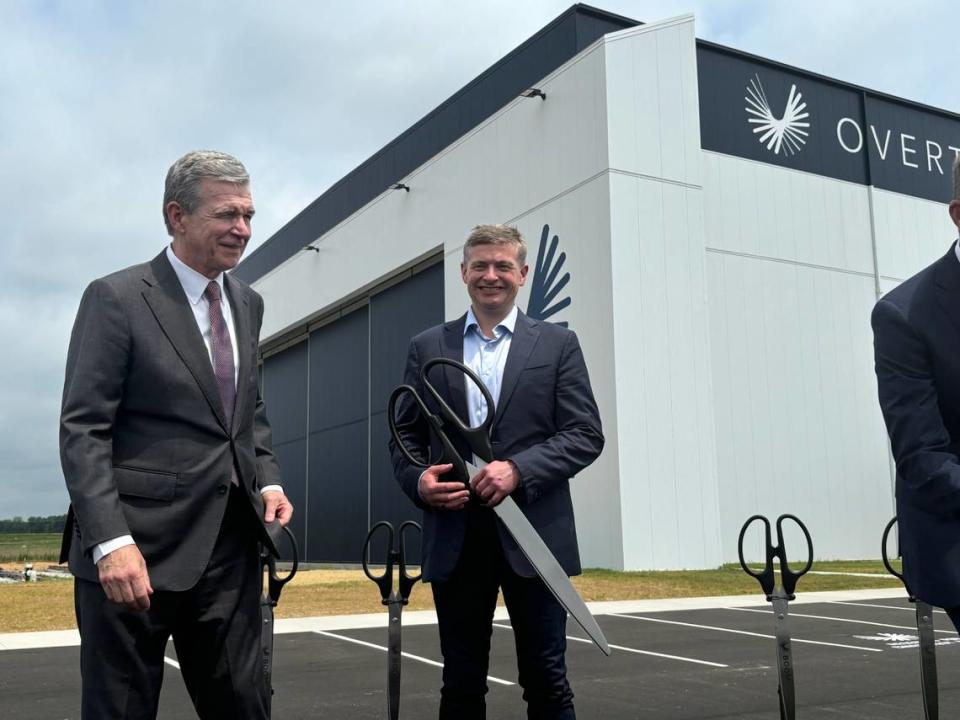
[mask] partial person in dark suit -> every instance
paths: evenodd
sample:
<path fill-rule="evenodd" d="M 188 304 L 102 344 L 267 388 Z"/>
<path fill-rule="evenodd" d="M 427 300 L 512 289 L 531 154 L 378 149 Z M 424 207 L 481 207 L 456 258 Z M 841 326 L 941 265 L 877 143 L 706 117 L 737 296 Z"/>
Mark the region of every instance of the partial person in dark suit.
<path fill-rule="evenodd" d="M 956 240 L 942 258 L 890 291 L 877 302 L 872 315 L 879 397 L 897 469 L 896 495 L 899 536 L 905 576 L 914 594 L 924 602 L 944 608 L 960 631 L 960 249 Z M 951 219 L 960 230 L 960 158 L 953 166 L 954 198 L 948 207 Z"/>
<path fill-rule="evenodd" d="M 444 666 L 439 718 L 484 719 L 492 620 L 498 593 L 501 588 L 514 630 L 520 679 L 530 718 L 574 719 L 573 695 L 566 677 L 565 648 L 566 612 L 542 582 L 490 508 L 511 495 L 570 576 L 581 571 L 568 479 L 598 458 L 604 443 L 599 415 L 576 334 L 562 327 L 529 319 L 514 304 L 527 273 L 525 242 L 515 228 L 499 225 L 477 226 L 465 242 L 461 274 L 472 303 L 465 316 L 425 331 L 412 339 L 404 379 L 425 398 L 418 371 L 428 359 L 442 356 L 466 363 L 483 381 L 494 399 L 496 414 L 490 435 L 496 459 L 471 479 L 472 494 L 460 483 L 443 479 L 452 465 L 430 466 L 425 472 L 409 464 L 393 443 L 391 449 L 396 477 L 409 498 L 423 510 L 423 578 L 431 583 L 437 613 Z M 435 383 L 456 412 L 471 425 L 480 425 L 487 412 L 480 392 L 455 371 L 446 371 L 446 382 Z M 408 398 L 398 409 L 398 425 L 409 448 L 418 450 L 424 459 L 437 456 L 436 441 Z M 469 460 L 471 455 L 461 441 L 458 450 Z"/>
<path fill-rule="evenodd" d="M 264 523 L 288 524 L 293 511 L 279 484 L 279 468 L 271 448 L 271 435 L 258 387 L 257 350 L 264 303 L 258 294 L 226 272 L 238 264 L 250 237 L 254 210 L 247 171 L 237 159 L 219 152 L 197 151 L 175 161 L 166 178 L 163 212 L 171 244 L 150 262 L 125 269 L 91 282 L 83 295 L 68 349 L 60 428 L 61 463 L 71 500 L 62 553 L 75 577 L 76 614 L 81 637 L 82 717 L 87 720 L 156 718 L 167 639 L 173 637 L 183 678 L 200 718 L 268 718 L 261 654 L 259 542 L 276 552 Z"/>

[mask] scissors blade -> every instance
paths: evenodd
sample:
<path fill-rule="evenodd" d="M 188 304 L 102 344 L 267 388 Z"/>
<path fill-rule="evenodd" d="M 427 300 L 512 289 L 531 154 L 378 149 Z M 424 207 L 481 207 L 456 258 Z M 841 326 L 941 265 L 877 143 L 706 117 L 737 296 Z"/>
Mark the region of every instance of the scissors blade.
<path fill-rule="evenodd" d="M 781 716 L 787 720 L 795 720 L 795 703 L 794 676 L 791 641 L 788 622 L 788 601 L 782 589 L 778 587 L 771 601 L 773 606 L 775 618 L 775 633 L 777 645 L 779 692 Z"/>
<path fill-rule="evenodd" d="M 601 629 L 572 584 L 568 576 L 532 525 L 511 497 L 507 496 L 493 509 L 534 569 L 558 601 L 575 620 L 604 654 L 609 656 L 612 652 Z M 481 461 L 479 467 L 467 461 L 466 465 L 471 478 L 487 463 Z"/>
<path fill-rule="evenodd" d="M 260 603 L 261 607 L 261 640 L 263 673 L 267 694 L 267 700 L 268 706 L 272 704 L 272 696 L 273 692 L 272 683 L 273 648 L 274 642 L 274 620 L 273 603 L 270 597 L 266 595 L 261 595 Z"/>
<path fill-rule="evenodd" d="M 389 619 L 388 636 L 388 717 L 392 720 L 398 720 L 400 699 L 401 663 L 401 624 L 402 602 L 399 596 L 394 596 L 388 606 Z"/>
<path fill-rule="evenodd" d="M 918 600 L 916 604 L 916 617 L 918 630 L 922 688 L 925 716 L 926 720 L 938 720 L 938 686 L 933 619 L 933 608 L 928 604 Z"/>

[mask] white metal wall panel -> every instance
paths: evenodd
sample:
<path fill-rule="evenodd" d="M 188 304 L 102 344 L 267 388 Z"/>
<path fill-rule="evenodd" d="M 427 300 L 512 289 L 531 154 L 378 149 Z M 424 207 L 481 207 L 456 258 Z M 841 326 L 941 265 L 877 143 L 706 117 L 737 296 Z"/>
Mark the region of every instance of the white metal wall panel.
<path fill-rule="evenodd" d="M 788 511 L 808 523 L 818 558 L 877 558 L 880 533 L 894 510 L 885 434 L 876 398 L 869 316 L 875 297 L 873 277 L 712 251 L 708 253 L 708 265 L 720 495 L 725 561 L 736 560 L 736 538 L 743 520 L 757 511 L 772 517 Z"/>
<path fill-rule="evenodd" d="M 630 29 L 605 36 L 609 129 L 610 167 L 617 171 L 699 185 L 701 181 L 700 142 L 694 28 L 693 17 L 688 16 Z"/>
<path fill-rule="evenodd" d="M 704 204 L 707 221 L 707 246 L 713 249 L 847 270 L 870 274 L 874 273 L 868 194 L 866 187 L 842 181 L 712 152 L 704 152 Z"/>
<path fill-rule="evenodd" d="M 610 198 L 613 301 L 624 562 L 627 569 L 712 567 L 720 563 L 718 497 L 714 440 L 702 206 L 698 101 L 693 20 L 689 17 L 616 33 L 606 38 L 610 165 Z"/>
<path fill-rule="evenodd" d="M 873 189 L 874 213 L 876 225 L 878 267 L 880 276 L 894 280 L 894 284 L 906 279 L 941 257 L 957 237 L 957 231 L 948 214 L 948 205 L 881 190 Z"/>
<path fill-rule="evenodd" d="M 612 174 L 611 185 L 613 275 L 617 400 L 625 565 L 629 569 L 714 567 L 721 562 L 718 489 L 716 469 L 702 221 L 699 190 L 653 180 Z"/>

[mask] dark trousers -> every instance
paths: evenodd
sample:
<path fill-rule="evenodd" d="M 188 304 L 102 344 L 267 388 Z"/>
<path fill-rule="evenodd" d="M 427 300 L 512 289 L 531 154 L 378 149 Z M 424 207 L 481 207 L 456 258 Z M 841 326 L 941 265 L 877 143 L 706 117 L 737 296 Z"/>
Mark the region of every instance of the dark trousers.
<path fill-rule="evenodd" d="M 184 592 L 154 591 L 149 611 L 133 612 L 107 599 L 100 584 L 76 579 L 75 588 L 76 613 L 81 636 L 82 720 L 153 720 L 156 716 L 164 668 L 164 653 L 168 638 L 173 637 L 181 672 L 199 717 L 203 720 L 229 719 L 266 720 L 269 716 L 262 664 L 261 624 L 259 602 L 260 570 L 250 511 L 238 490 L 232 490 L 223 525 L 209 564 L 196 586 Z"/>
<path fill-rule="evenodd" d="M 950 608 L 946 608 L 945 610 L 960 635 L 960 606 Z"/>
<path fill-rule="evenodd" d="M 514 632 L 520 682 L 529 720 L 575 720 L 573 694 L 566 677 L 565 654 L 566 612 L 538 577 L 526 578 L 516 575 L 510 568 L 503 554 L 492 511 L 484 509 L 470 509 L 465 544 L 456 569 L 448 581 L 431 583 L 438 618 L 441 646 L 444 663 L 439 718 L 443 720 L 475 720 L 486 718 L 485 699 L 493 618 L 498 592 L 501 587 Z"/>

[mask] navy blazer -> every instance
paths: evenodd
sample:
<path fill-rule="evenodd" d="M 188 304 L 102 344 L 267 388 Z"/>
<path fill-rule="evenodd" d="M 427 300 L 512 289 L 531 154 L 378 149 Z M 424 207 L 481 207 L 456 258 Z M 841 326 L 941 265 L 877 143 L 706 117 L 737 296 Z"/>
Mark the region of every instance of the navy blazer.
<path fill-rule="evenodd" d="M 960 605 L 960 424 L 960 263 L 952 246 L 946 255 L 881 298 L 873 309 L 872 318 L 879 397 L 897 468 L 896 494 L 900 539 L 905 577 L 917 598 L 946 609 Z"/>
<path fill-rule="evenodd" d="M 604 443 L 599 413 L 592 392 L 584 359 L 575 333 L 558 325 L 536 321 L 519 312 L 504 370 L 491 436 L 495 459 L 513 461 L 522 480 L 512 496 L 569 576 L 581 572 L 569 479 L 598 458 Z M 466 530 L 467 511 L 438 510 L 425 506 L 418 495 L 418 483 L 422 469 L 410 465 L 391 439 L 390 446 L 396 479 L 413 502 L 423 509 L 423 576 L 426 581 L 443 581 L 451 575 L 459 558 Z M 429 395 L 422 391 L 419 375 L 423 363 L 435 357 L 446 357 L 462 362 L 465 316 L 423 332 L 411 340 L 404 382 L 416 388 L 429 403 Z M 418 449 L 423 459 L 439 457 L 439 445 L 407 395 L 397 410 L 398 428 L 408 448 Z M 450 367 L 438 368 L 433 383 L 461 418 L 468 417 L 463 375 Z M 514 573 L 531 578 L 536 573 L 500 522 L 497 526 L 505 555 Z M 459 451 L 467 458 L 472 457 L 462 440 L 451 433 Z"/>

